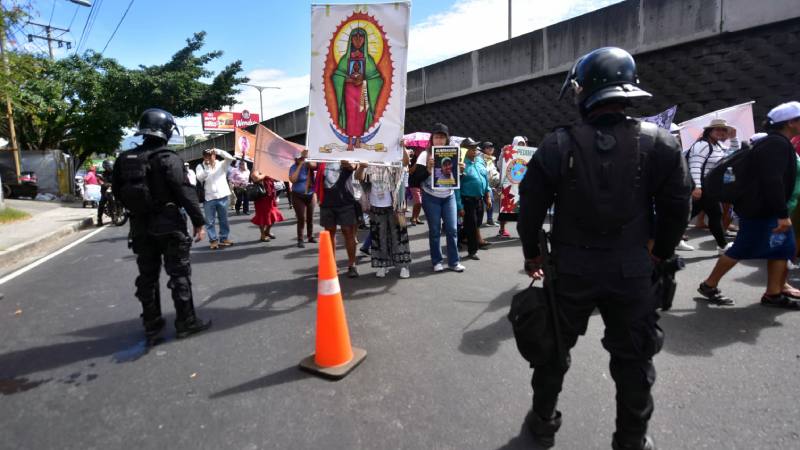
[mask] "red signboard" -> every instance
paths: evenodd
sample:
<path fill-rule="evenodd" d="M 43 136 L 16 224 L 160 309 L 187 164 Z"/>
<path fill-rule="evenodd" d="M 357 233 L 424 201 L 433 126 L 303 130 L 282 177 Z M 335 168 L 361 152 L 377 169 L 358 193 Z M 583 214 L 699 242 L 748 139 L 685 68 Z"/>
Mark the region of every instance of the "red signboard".
<path fill-rule="evenodd" d="M 233 131 L 238 128 L 243 128 L 254 124 L 259 123 L 259 115 L 251 113 L 246 110 L 239 112 L 231 112 L 215 111 L 202 113 L 202 123 L 204 131 Z"/>

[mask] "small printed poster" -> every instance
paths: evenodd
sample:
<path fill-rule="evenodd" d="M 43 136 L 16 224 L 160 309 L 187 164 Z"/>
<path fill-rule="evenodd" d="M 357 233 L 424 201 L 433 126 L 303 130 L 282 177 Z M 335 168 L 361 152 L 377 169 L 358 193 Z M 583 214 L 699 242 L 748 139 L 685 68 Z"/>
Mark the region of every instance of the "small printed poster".
<path fill-rule="evenodd" d="M 455 146 L 432 146 L 434 165 L 432 179 L 432 187 L 435 189 L 459 189 L 460 174 L 459 173 L 459 147 Z"/>

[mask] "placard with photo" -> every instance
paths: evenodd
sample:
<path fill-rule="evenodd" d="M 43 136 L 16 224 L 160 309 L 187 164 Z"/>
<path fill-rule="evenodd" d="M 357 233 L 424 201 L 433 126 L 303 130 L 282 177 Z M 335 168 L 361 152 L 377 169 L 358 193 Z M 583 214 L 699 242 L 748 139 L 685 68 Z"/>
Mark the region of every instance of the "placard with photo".
<path fill-rule="evenodd" d="M 432 146 L 434 165 L 432 179 L 432 187 L 435 189 L 459 189 L 460 185 L 459 154 L 459 148 L 456 146 Z"/>

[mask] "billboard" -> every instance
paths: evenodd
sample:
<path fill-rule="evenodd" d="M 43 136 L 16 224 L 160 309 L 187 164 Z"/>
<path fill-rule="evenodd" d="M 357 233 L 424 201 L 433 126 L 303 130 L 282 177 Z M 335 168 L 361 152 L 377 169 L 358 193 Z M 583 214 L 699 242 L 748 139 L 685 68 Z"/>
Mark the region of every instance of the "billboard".
<path fill-rule="evenodd" d="M 215 111 L 201 112 L 203 131 L 233 131 L 238 128 L 242 128 L 259 123 L 260 119 L 258 114 L 251 113 L 246 110 L 239 112 L 231 112 Z"/>

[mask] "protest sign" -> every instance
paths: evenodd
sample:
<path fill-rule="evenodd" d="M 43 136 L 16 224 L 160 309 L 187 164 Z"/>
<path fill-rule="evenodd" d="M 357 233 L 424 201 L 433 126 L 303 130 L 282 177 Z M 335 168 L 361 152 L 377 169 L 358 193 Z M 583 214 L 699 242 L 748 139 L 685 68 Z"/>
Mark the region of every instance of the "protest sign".
<path fill-rule="evenodd" d="M 736 137 L 741 141 L 749 140 L 752 135 L 755 134 L 755 129 L 752 110 L 753 101 L 746 103 L 737 105 L 715 111 L 679 124 L 681 141 L 683 150 L 687 151 L 702 135 L 704 127 L 708 125 L 714 119 L 725 119 L 730 126 L 734 127 L 737 131 Z"/>
<path fill-rule="evenodd" d="M 254 162 L 255 147 L 256 135 L 254 134 L 237 128 L 235 131 L 235 138 L 234 155 L 238 158 L 243 158 L 250 162 Z"/>
<path fill-rule="evenodd" d="M 526 173 L 528 163 L 537 150 L 535 147 L 515 146 L 508 145 L 503 148 L 501 166 L 501 188 L 502 186 L 500 214 L 518 214 L 519 210 L 518 198 L 519 196 L 519 185 L 523 179 Z"/>
<path fill-rule="evenodd" d="M 662 128 L 669 130 L 670 126 L 673 122 L 675 115 L 677 111 L 677 105 L 675 105 L 670 108 L 654 116 L 642 117 L 639 119 L 645 122 L 653 123 Z"/>
<path fill-rule="evenodd" d="M 307 139 L 310 160 L 344 160 L 392 163 L 402 160 L 401 144 L 405 114 L 407 49 L 408 45 L 410 2 L 396 2 L 383 4 L 335 5 L 312 5 L 311 28 L 311 84 L 309 104 Z"/>
<path fill-rule="evenodd" d="M 458 189 L 460 180 L 459 173 L 459 147 L 455 146 L 432 146 L 434 165 L 432 179 L 432 187 L 435 189 Z"/>
<path fill-rule="evenodd" d="M 254 164 L 254 169 L 276 180 L 289 181 L 289 168 L 294 163 L 294 159 L 305 147 L 285 140 L 264 126 L 259 124 L 256 134 Z"/>

